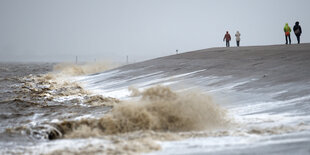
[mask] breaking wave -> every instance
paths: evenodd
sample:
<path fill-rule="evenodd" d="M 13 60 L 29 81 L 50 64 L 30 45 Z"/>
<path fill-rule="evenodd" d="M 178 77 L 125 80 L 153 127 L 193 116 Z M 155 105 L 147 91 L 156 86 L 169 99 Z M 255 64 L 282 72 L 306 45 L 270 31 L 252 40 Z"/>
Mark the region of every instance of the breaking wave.
<path fill-rule="evenodd" d="M 99 95 L 95 95 L 83 89 L 82 84 L 77 81 L 73 79 L 74 76 L 88 74 L 95 72 L 102 71 L 109 69 L 112 66 L 105 63 L 95 63 L 93 64 L 76 65 L 72 64 L 60 64 L 54 65 L 54 69 L 50 72 L 45 74 L 33 75 L 29 75 L 18 79 L 20 83 L 19 88 L 15 90 L 15 94 L 18 94 L 17 99 L 25 101 L 37 101 L 38 103 L 57 102 L 62 102 L 57 100 L 62 97 L 74 96 L 71 100 L 67 101 L 70 103 L 92 105 L 96 106 L 103 105 L 108 106 L 112 106 L 120 101 L 114 98 L 106 97 Z"/>
<path fill-rule="evenodd" d="M 53 72 L 59 73 L 63 75 L 74 76 L 91 74 L 100 72 L 117 67 L 117 65 L 110 63 L 102 62 L 98 62 L 96 63 L 89 63 L 80 65 L 76 64 L 66 63 L 58 64 L 53 67 Z"/>
<path fill-rule="evenodd" d="M 226 115 L 226 110 L 213 103 L 211 96 L 196 92 L 188 92 L 176 93 L 172 91 L 167 87 L 160 86 L 156 86 L 141 92 L 141 99 L 137 101 L 127 101 L 116 105 L 110 112 L 100 119 L 85 119 L 77 121 L 65 121 L 54 125 L 58 131 L 51 132 L 49 137 L 52 139 L 57 138 L 65 138 L 88 137 L 116 134 L 144 130 L 177 132 L 182 131 L 204 130 L 206 129 L 210 130 L 226 126 L 229 121 Z"/>

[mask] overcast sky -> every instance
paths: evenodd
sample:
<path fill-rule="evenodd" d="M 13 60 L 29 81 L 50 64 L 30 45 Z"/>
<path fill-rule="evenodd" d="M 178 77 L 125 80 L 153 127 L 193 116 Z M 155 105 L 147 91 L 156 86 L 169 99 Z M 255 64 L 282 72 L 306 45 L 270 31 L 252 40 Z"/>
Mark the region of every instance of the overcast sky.
<path fill-rule="evenodd" d="M 293 28 L 295 21 L 299 21 L 303 29 L 303 33 L 301 37 L 301 42 L 310 42 L 310 0 L 0 0 L 0 61 L 42 61 L 75 62 L 75 56 L 84 61 L 105 60 L 126 62 L 126 55 L 130 56 L 129 61 L 134 62 L 174 54 L 177 48 L 180 52 L 196 50 L 214 47 L 224 47 L 223 37 L 227 29 L 233 36 L 238 29 L 241 34 L 241 46 L 281 44 L 285 43 L 283 28 L 286 22 Z M 296 44 L 296 36 L 292 33 L 292 42 Z M 235 46 L 235 36 L 230 44 Z"/>

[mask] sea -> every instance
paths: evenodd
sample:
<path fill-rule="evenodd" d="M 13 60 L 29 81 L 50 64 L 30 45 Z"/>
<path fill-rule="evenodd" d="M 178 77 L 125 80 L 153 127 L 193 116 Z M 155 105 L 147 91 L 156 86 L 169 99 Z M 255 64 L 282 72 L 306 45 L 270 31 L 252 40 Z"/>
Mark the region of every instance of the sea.
<path fill-rule="evenodd" d="M 181 155 L 190 154 L 297 154 L 310 154 L 310 115 L 309 94 L 282 99 L 275 98 L 287 92 L 283 91 L 256 93 L 250 89 L 240 91 L 240 86 L 257 79 L 242 79 L 229 83 L 231 77 L 218 77 L 214 75 L 206 76 L 203 69 L 190 69 L 174 68 L 172 72 L 154 70 L 154 66 L 150 65 L 134 66 L 136 65 L 122 66 L 108 65 L 104 63 L 81 64 L 57 63 L 0 63 L 0 154 L 116 154 L 139 154 L 160 155 L 173 154 Z"/>

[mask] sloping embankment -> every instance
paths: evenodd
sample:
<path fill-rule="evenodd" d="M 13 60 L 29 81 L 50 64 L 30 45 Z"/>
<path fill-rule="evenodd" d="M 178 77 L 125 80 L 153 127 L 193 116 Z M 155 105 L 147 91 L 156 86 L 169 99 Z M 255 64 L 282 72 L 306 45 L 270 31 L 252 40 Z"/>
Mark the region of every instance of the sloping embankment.
<path fill-rule="evenodd" d="M 129 80 L 121 86 L 127 86 L 134 85 L 142 80 L 145 81 L 154 79 L 159 74 L 169 77 L 182 74 L 198 71 L 198 72 L 190 76 L 199 77 L 229 77 L 213 83 L 207 82 L 203 82 L 195 83 L 195 79 L 191 82 L 192 84 L 206 87 L 211 85 L 213 86 L 239 82 L 243 80 L 250 80 L 234 89 L 246 91 L 255 89 L 255 91 L 264 92 L 273 91 L 271 92 L 287 90 L 278 97 L 280 99 L 288 99 L 295 96 L 302 96 L 310 93 L 310 44 L 301 44 L 299 45 L 284 45 L 262 46 L 241 47 L 239 48 L 234 47 L 230 48 L 214 48 L 190 52 L 159 58 L 138 63 L 125 66 L 114 70 L 125 71 L 121 74 L 115 74 L 105 79 L 101 79 L 95 80 L 94 83 L 99 84 L 105 81 L 123 79 L 125 77 Z"/>

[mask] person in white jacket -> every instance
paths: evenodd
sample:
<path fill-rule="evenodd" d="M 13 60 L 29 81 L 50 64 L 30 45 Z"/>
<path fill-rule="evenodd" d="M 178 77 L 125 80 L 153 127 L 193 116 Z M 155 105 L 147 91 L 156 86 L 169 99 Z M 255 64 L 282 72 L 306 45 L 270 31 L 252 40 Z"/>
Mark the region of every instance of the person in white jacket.
<path fill-rule="evenodd" d="M 240 39 L 241 41 L 240 37 L 241 35 L 238 30 L 235 35 L 236 39 L 237 47 L 239 47 L 240 43 Z"/>

